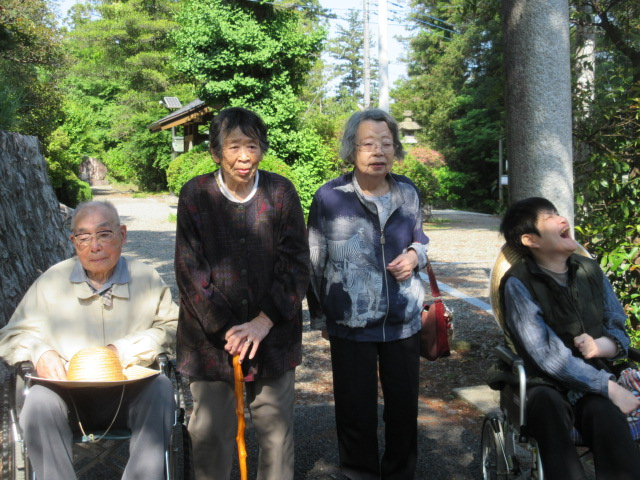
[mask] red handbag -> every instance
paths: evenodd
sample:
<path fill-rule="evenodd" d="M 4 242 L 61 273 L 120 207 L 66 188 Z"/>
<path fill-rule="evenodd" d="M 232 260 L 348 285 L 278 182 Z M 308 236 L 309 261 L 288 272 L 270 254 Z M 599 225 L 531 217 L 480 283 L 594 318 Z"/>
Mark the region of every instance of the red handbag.
<path fill-rule="evenodd" d="M 446 306 L 442 300 L 436 279 L 429 261 L 427 259 L 427 270 L 429 278 L 429 282 L 434 302 L 433 304 L 425 304 L 422 311 L 421 316 L 420 347 L 420 356 L 430 361 L 434 361 L 442 357 L 446 357 L 450 355 L 450 342 L 453 337 L 453 320 L 452 313 Z"/>

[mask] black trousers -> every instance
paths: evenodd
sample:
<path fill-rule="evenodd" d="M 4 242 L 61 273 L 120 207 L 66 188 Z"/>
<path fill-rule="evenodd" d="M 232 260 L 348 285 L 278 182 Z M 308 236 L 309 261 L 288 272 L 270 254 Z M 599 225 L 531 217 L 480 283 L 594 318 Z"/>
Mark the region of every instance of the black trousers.
<path fill-rule="evenodd" d="M 390 342 L 357 342 L 331 337 L 331 348 L 336 421 L 341 469 L 345 475 L 354 480 L 368 479 L 407 480 L 414 478 L 417 458 L 417 426 L 419 370 L 419 336 L 417 334 L 409 338 Z M 380 462 L 378 448 L 378 373 L 384 398 L 385 450 Z"/>
<path fill-rule="evenodd" d="M 640 454 L 636 445 L 631 436 L 626 417 L 608 398 L 594 394 L 585 395 L 572 406 L 565 395 L 553 388 L 545 386 L 536 386 L 527 390 L 527 424 L 529 433 L 537 440 L 546 479 L 570 480 L 586 478 L 575 446 L 570 437 L 571 428 L 575 426 L 594 455 L 595 470 L 597 479 L 628 480 L 640 478 Z"/>

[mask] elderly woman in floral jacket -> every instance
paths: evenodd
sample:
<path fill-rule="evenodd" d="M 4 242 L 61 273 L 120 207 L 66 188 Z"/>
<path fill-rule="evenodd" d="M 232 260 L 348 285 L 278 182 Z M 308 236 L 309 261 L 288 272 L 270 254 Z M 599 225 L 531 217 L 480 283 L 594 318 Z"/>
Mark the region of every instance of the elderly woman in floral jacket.
<path fill-rule="evenodd" d="M 330 340 L 337 428 L 341 469 L 348 477 L 355 479 L 386 478 L 409 479 L 414 477 L 417 455 L 417 427 L 420 315 L 424 291 L 417 271 L 425 266 L 428 239 L 422 230 L 421 208 L 417 189 L 408 178 L 390 173 L 394 158 L 404 157 L 396 123 L 385 111 L 366 110 L 355 114 L 347 122 L 340 156 L 354 164 L 354 170 L 325 184 L 315 194 L 308 221 L 312 266 L 312 284 L 308 296 L 313 326 L 324 331 Z M 378 372 L 383 391 L 385 406 L 385 450 L 381 463 L 378 455 L 377 428 Z"/>
<path fill-rule="evenodd" d="M 177 349 L 179 370 L 189 377 L 195 407 L 188 427 L 193 441 L 195 471 L 198 479 L 230 479 L 236 425 L 233 369 L 230 363 L 231 356 L 239 355 L 245 375 L 247 399 L 260 447 L 258 478 L 277 480 L 293 479 L 293 412 L 295 368 L 301 361 L 301 305 L 309 280 L 309 253 L 302 209 L 295 189 L 288 179 L 257 168 L 268 146 L 266 126 L 256 114 L 240 107 L 222 110 L 212 121 L 210 133 L 210 148 L 214 161 L 221 166 L 217 171 L 193 178 L 183 187 L 179 198 L 175 265 L 180 297 Z"/>

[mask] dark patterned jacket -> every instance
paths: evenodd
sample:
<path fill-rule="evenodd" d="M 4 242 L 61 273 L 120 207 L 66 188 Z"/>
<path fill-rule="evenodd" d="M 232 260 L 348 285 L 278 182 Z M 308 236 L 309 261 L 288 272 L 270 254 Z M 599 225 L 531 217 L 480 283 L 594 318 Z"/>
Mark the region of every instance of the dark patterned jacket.
<path fill-rule="evenodd" d="M 258 186 L 255 196 L 245 203 L 232 202 L 224 196 L 216 181 L 216 172 L 195 177 L 184 185 L 180 194 L 176 238 L 175 269 L 180 298 L 180 312 L 177 336 L 178 370 L 192 378 L 233 381 L 233 373 L 228 354 L 224 349 L 226 332 L 230 327 L 252 320 L 262 310 L 275 323 L 261 344 L 253 362 L 243 361 L 243 367 L 257 371 L 256 378 L 276 378 L 301 363 L 301 305 L 309 280 L 309 252 L 303 214 L 298 195 L 290 181 L 276 174 L 260 170 Z"/>

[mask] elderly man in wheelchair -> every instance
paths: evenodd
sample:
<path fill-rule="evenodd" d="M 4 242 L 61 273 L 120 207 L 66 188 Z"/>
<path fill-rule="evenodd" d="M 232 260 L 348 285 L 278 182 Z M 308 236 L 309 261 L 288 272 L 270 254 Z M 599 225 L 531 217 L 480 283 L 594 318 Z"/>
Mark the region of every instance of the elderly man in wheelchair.
<path fill-rule="evenodd" d="M 126 225 L 121 225 L 116 207 L 107 202 L 91 202 L 78 206 L 73 217 L 71 238 L 78 256 L 54 265 L 39 277 L 29 289 L 6 326 L 0 332 L 0 355 L 11 365 L 24 361 L 34 362 L 37 379 L 33 381 L 19 418 L 31 463 L 38 479 L 45 480 L 75 478 L 72 449 L 72 429 L 126 427 L 131 430 L 130 453 L 123 479 L 164 479 L 165 455 L 174 423 L 175 403 L 172 382 L 161 375 L 101 388 L 67 388 L 67 364 L 74 354 L 87 347 L 106 347 L 117 355 L 123 367 L 151 364 L 161 352 L 166 352 L 174 345 L 178 311 L 167 286 L 153 268 L 120 255 L 127 236 Z"/>
<path fill-rule="evenodd" d="M 570 225 L 547 199 L 534 197 L 517 202 L 508 209 L 503 218 L 500 229 L 508 249 L 518 254 L 522 261 L 515 261 L 502 278 L 499 289 L 499 301 L 508 355 L 512 352 L 518 355 L 526 373 L 526 409 L 523 413 L 526 433 L 537 442 L 545 478 L 566 480 L 587 478 L 571 433 L 576 429 L 592 453 L 597 479 L 640 479 L 640 453 L 632 438 L 626 416 L 640 407 L 640 402 L 634 394 L 617 383 L 612 367 L 614 361 L 627 355 L 629 339 L 625 331 L 626 316 L 607 279 L 594 260 L 574 253 L 579 246 L 570 234 Z M 489 373 L 489 384 L 493 387 L 508 385 L 511 365 L 502 360 Z M 483 437 L 483 470 L 487 467 L 484 458 L 486 432 Z M 485 472 L 485 478 L 493 478 Z"/>

